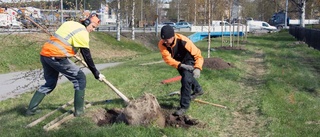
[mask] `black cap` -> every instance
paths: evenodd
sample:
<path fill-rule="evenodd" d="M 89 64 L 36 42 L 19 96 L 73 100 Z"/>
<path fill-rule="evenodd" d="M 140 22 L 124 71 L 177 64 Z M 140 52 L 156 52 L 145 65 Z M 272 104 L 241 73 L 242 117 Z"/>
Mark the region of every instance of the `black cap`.
<path fill-rule="evenodd" d="M 161 28 L 161 38 L 164 39 L 168 39 L 174 36 L 174 31 L 173 27 L 172 27 L 168 25 L 164 26 Z"/>

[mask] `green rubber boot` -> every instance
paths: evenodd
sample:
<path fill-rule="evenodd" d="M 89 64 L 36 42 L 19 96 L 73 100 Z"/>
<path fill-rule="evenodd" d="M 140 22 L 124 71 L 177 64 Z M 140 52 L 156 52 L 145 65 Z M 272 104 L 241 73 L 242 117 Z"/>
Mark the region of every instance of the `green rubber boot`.
<path fill-rule="evenodd" d="M 84 112 L 84 98 L 85 90 L 77 90 L 75 91 L 74 100 L 74 116 L 76 117 L 81 116 Z"/>
<path fill-rule="evenodd" d="M 33 96 L 30 102 L 27 110 L 26 113 L 27 116 L 33 115 L 37 113 L 38 112 L 37 109 L 38 106 L 45 96 L 46 94 L 38 92 L 39 91 L 36 91 Z"/>

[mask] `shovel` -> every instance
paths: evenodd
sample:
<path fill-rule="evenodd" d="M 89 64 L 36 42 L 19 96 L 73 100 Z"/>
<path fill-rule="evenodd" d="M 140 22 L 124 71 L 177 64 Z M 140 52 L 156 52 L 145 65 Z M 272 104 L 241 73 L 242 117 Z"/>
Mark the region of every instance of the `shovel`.
<path fill-rule="evenodd" d="M 107 80 L 105 79 L 103 79 L 103 82 L 107 85 L 120 97 L 124 100 L 127 105 L 130 101 L 127 97 L 123 94 L 115 87 Z M 78 60 L 86 67 L 87 67 L 87 65 L 80 57 L 76 56 L 73 56 Z"/>

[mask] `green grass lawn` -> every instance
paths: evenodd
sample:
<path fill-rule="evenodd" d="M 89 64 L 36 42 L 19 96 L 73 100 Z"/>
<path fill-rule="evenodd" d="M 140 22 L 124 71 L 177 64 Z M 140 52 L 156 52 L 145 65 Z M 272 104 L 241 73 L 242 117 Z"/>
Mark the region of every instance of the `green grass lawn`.
<path fill-rule="evenodd" d="M 87 75 L 86 100 L 93 102 L 111 99 L 111 102 L 104 104 L 98 104 L 86 109 L 86 116 L 75 118 L 61 125 L 60 129 L 47 132 L 42 129 L 44 125 L 63 113 L 58 112 L 32 128 L 24 128 L 27 124 L 73 99 L 73 85 L 69 82 L 60 85 L 50 94 L 44 98 L 39 107 L 43 110 L 40 114 L 29 117 L 24 116 L 25 110 L 34 92 L 25 93 L 17 98 L 0 101 L 0 132 L 2 137 L 23 136 L 75 136 L 79 137 L 96 136 L 136 136 L 161 137 L 166 136 L 170 137 L 199 136 L 203 137 L 220 136 L 254 136 L 299 137 L 304 136 L 315 137 L 320 135 L 320 71 L 320 52 L 311 48 L 304 44 L 294 44 L 295 39 L 285 31 L 281 32 L 258 36 L 248 35 L 248 43 L 242 44 L 246 50 L 211 50 L 210 57 L 218 57 L 234 65 L 235 67 L 222 70 L 215 70 L 204 68 L 198 81 L 206 93 L 198 99 L 227 106 L 228 110 L 194 102 L 186 114 L 206 124 L 202 127 L 194 126 L 187 129 L 171 127 L 160 128 L 154 125 L 146 126 L 129 126 L 122 123 L 100 126 L 93 122 L 91 115 L 100 109 L 125 108 L 125 104 L 108 86 L 94 79 L 92 75 Z M 175 107 L 179 107 L 179 96 L 166 96 L 171 92 L 179 90 L 180 86 L 179 82 L 164 85 L 160 83 L 162 80 L 174 77 L 179 75 L 177 71 L 164 63 L 141 66 L 140 64 L 161 60 L 161 55 L 156 51 L 151 51 L 136 43 L 129 40 L 118 42 L 109 35 L 99 33 L 92 35 L 98 42 L 92 44 L 93 54 L 99 52 L 107 54 L 102 57 L 95 56 L 99 63 L 114 61 L 124 61 L 121 65 L 101 71 L 111 83 L 130 99 L 138 98 L 145 93 L 151 93 L 155 95 L 160 105 L 173 112 Z M 24 57 L 13 59 L 0 54 L 1 58 L 7 61 L 0 64 L 2 73 L 14 70 L 24 70 L 32 67 L 39 67 L 38 60 L 38 53 L 39 47 L 35 44 L 32 48 L 21 45 L 27 53 L 30 61 L 24 61 Z M 207 40 L 195 43 L 202 51 L 202 55 L 207 59 Z M 123 56 L 112 59 L 109 52 L 103 48 L 117 52 L 129 53 L 128 57 Z M 11 60 L 15 60 L 28 67 L 7 67 Z M 211 48 L 217 48 L 221 45 L 219 37 L 211 40 Z M 6 54 L 10 55 L 15 49 L 9 49 Z"/>

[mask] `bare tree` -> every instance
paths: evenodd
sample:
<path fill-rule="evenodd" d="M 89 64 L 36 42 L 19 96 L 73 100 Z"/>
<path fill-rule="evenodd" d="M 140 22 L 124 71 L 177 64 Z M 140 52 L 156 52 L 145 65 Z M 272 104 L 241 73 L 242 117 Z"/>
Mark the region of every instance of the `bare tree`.
<path fill-rule="evenodd" d="M 117 0 L 117 8 L 118 6 L 117 11 L 117 41 L 120 41 L 120 36 L 121 38 L 120 31 L 120 26 L 121 28 L 120 23 L 121 19 L 120 18 L 120 13 L 121 15 L 120 8 L 120 0 Z"/>
<path fill-rule="evenodd" d="M 210 29 L 211 23 L 211 8 L 212 10 L 211 6 L 212 8 L 211 1 L 212 0 L 208 0 L 208 48 L 207 49 L 208 53 L 207 58 L 210 58 L 210 54 L 211 44 L 211 29 L 210 31 L 211 27 Z"/>
<path fill-rule="evenodd" d="M 135 0 L 132 0 L 132 12 L 131 17 L 132 21 L 131 19 L 132 34 L 132 40 L 135 40 L 135 34 L 134 27 L 135 29 L 134 24 L 135 19 L 134 21 L 135 17 Z"/>
<path fill-rule="evenodd" d="M 304 24 L 305 18 L 305 12 L 306 0 L 291 0 L 291 2 L 295 5 L 297 9 L 299 14 L 300 14 L 300 26 L 305 27 L 305 22 Z"/>

